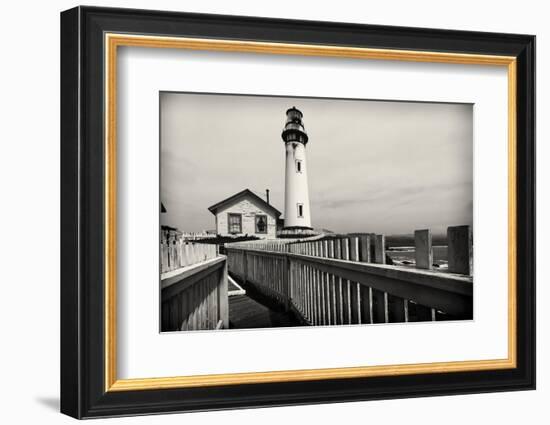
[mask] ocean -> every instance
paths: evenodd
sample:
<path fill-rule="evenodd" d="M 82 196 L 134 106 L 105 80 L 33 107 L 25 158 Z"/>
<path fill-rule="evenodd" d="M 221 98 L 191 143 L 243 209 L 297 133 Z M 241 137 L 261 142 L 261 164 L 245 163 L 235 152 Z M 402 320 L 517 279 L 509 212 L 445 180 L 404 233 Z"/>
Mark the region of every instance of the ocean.
<path fill-rule="evenodd" d="M 390 249 L 386 250 L 386 254 L 391 258 L 394 264 L 411 267 L 415 267 L 415 250 L 413 246 L 403 246 L 401 247 L 393 247 Z M 440 245 L 436 246 L 433 246 L 433 263 L 435 269 L 445 270 L 448 268 L 447 247 L 446 245 Z"/>

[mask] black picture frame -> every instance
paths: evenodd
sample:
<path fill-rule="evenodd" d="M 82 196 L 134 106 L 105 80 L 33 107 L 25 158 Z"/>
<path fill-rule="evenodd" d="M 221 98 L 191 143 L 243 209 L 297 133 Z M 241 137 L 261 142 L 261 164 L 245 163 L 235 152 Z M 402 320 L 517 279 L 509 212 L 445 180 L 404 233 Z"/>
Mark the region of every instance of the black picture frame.
<path fill-rule="evenodd" d="M 77 7 L 61 13 L 61 412 L 76 418 L 83 418 L 252 407 L 290 405 L 535 389 L 535 37 L 530 35 L 441 30 L 247 17 L 88 7 Z M 104 186 L 105 181 L 104 146 L 104 36 L 106 32 L 131 33 L 225 39 L 425 51 L 516 56 L 517 62 L 517 367 L 513 369 L 289 382 L 133 391 L 105 392 L 104 296 L 105 250 Z"/>

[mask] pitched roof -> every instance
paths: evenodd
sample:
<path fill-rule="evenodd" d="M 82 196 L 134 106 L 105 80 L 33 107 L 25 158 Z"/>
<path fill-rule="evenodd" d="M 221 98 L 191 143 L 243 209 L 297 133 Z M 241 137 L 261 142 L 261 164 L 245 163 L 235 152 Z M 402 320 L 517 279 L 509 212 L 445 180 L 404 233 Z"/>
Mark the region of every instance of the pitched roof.
<path fill-rule="evenodd" d="M 277 219 L 282 213 L 273 206 L 257 195 L 248 189 L 244 189 L 244 190 L 233 195 L 209 207 L 208 209 L 211 213 L 215 215 L 218 209 L 226 205 L 234 202 L 242 198 L 246 197 L 250 197 L 258 203 L 267 209 L 271 210 L 276 215 Z"/>

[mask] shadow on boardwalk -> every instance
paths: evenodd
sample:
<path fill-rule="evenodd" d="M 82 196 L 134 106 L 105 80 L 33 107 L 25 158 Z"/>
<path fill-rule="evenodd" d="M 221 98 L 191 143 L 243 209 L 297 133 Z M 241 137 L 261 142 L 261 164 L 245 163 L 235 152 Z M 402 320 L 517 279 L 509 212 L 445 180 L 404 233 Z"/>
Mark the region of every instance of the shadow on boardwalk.
<path fill-rule="evenodd" d="M 230 329 L 244 329 L 263 328 L 286 327 L 302 326 L 303 325 L 297 317 L 291 312 L 284 311 L 282 307 L 276 305 L 270 300 L 260 295 L 249 285 L 243 285 L 242 282 L 238 282 L 246 291 L 246 295 L 234 295 L 229 297 L 229 325 Z"/>

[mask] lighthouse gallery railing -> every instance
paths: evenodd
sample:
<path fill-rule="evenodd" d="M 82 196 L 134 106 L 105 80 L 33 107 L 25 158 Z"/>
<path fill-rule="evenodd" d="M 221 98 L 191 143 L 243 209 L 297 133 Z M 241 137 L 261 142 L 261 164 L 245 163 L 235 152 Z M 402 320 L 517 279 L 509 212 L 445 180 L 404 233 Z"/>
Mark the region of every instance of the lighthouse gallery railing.
<path fill-rule="evenodd" d="M 226 245 L 229 272 L 276 302 L 294 311 L 304 323 L 313 325 L 358 324 L 465 319 L 471 319 L 473 315 L 473 278 L 468 275 L 384 264 L 385 260 L 384 237 L 380 235 L 364 236 L 315 241 L 290 242 L 276 241 L 235 243 Z M 457 254 L 456 248 L 469 246 L 454 238 L 449 238 L 449 253 Z"/>

